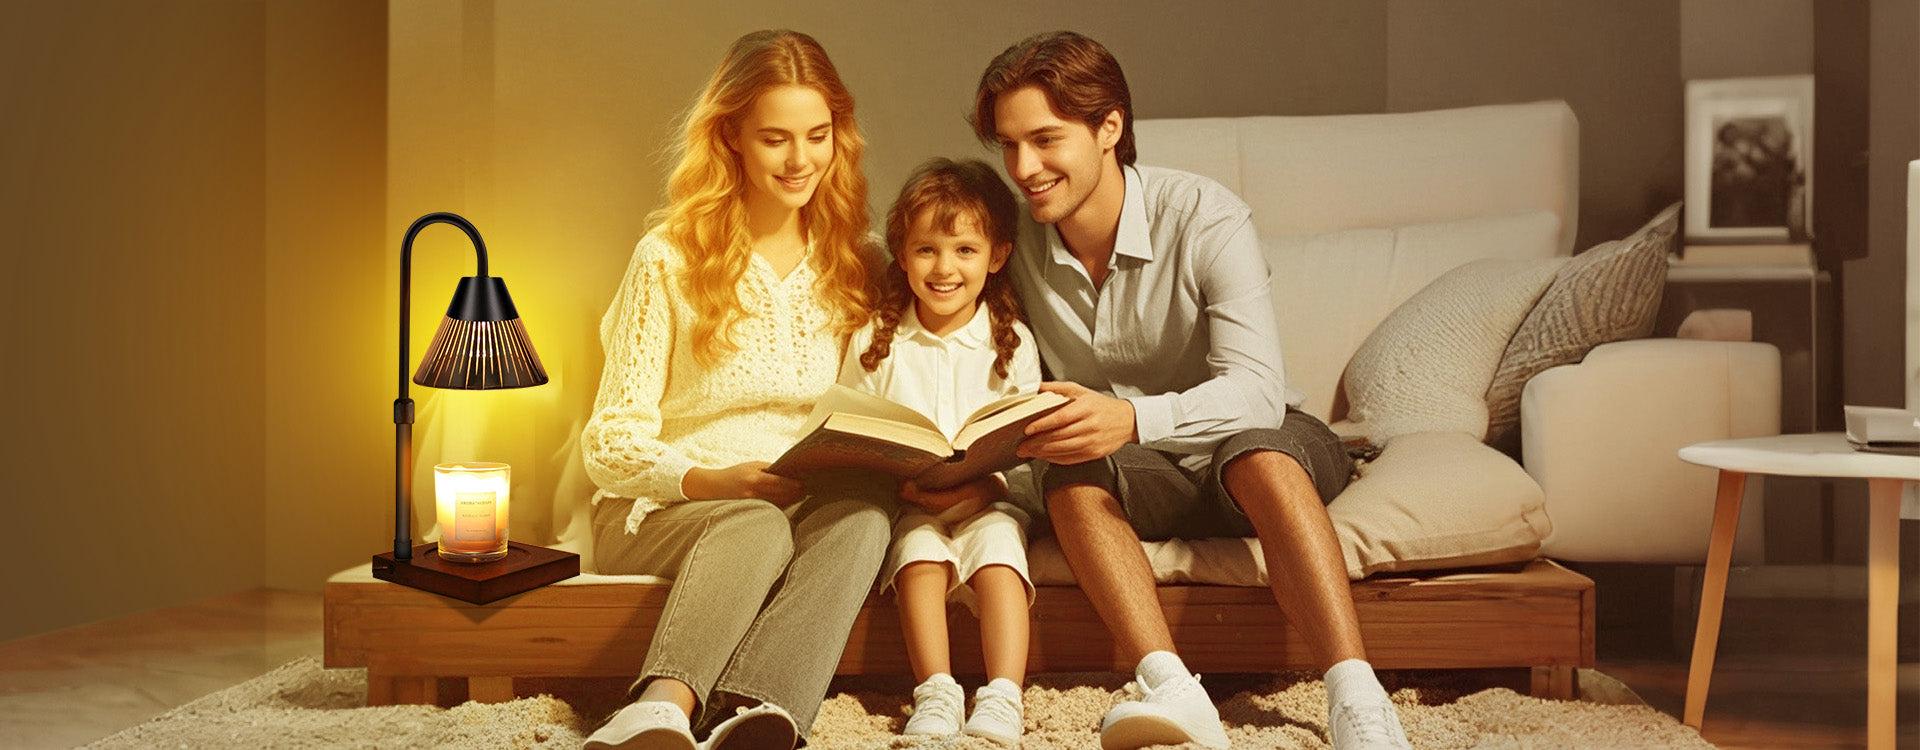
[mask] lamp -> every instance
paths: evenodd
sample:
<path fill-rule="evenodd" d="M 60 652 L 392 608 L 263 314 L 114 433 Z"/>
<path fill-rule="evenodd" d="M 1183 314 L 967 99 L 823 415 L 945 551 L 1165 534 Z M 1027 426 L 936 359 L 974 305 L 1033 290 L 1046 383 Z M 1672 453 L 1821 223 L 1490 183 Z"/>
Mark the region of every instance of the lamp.
<path fill-rule="evenodd" d="M 402 244 L 399 320 L 399 397 L 394 401 L 393 415 L 396 431 L 395 534 L 393 552 L 374 555 L 372 572 L 375 577 L 480 604 L 578 574 L 578 555 L 533 545 L 510 543 L 506 558 L 482 564 L 448 562 L 431 553 L 435 545 L 413 546 L 411 535 L 414 401 L 410 398 L 408 377 L 412 242 L 424 228 L 440 222 L 460 228 L 471 240 L 477 256 L 477 275 L 461 278 L 442 323 L 411 381 L 420 385 L 446 389 L 487 390 L 536 386 L 549 381 L 501 278 L 488 276 L 485 245 L 474 225 L 456 213 L 436 212 L 420 217 L 407 228 Z"/>

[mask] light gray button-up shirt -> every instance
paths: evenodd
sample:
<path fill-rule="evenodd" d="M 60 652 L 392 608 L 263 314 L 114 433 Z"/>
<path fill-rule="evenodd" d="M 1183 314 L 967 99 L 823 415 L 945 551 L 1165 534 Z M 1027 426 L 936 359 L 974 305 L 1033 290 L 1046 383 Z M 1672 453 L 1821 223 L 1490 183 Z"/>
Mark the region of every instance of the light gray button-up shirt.
<path fill-rule="evenodd" d="M 1183 454 L 1207 454 L 1225 437 L 1252 428 L 1279 426 L 1287 405 L 1304 401 L 1286 385 L 1278 328 L 1270 296 L 1270 274 L 1245 202 L 1221 185 L 1199 175 L 1155 167 L 1123 167 L 1126 191 L 1108 276 L 1100 288 L 1065 246 L 1054 226 L 1035 223 L 1023 210 L 1019 245 L 1008 264 L 1051 379 L 1070 381 L 1132 402 L 1140 442 L 1150 448 Z"/>

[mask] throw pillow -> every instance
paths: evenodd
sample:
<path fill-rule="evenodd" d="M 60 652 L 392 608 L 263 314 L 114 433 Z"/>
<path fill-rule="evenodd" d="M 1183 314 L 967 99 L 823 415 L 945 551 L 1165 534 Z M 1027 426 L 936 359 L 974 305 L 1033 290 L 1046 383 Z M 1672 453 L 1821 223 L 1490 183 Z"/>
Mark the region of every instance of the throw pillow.
<path fill-rule="evenodd" d="M 1421 432 L 1459 432 L 1483 439 L 1488 417 L 1485 395 L 1508 339 L 1567 259 L 1551 258 L 1534 260 L 1481 260 L 1468 263 L 1441 275 L 1391 312 L 1369 335 L 1349 362 L 1343 382 L 1349 406 L 1348 423 L 1335 429 L 1343 435 L 1362 435 L 1381 445 L 1396 435 Z"/>
<path fill-rule="evenodd" d="M 1668 255 L 1672 252 L 1681 203 L 1675 202 L 1625 239 L 1602 243 L 1574 257 L 1559 273 L 1519 326 L 1505 348 L 1485 398 L 1489 415 L 1487 443 L 1518 458 L 1520 397 L 1528 379 L 1550 367 L 1582 361 L 1589 350 L 1602 343 L 1648 336 L 1652 331 L 1666 277 Z"/>
<path fill-rule="evenodd" d="M 1538 555 L 1542 540 L 1552 529 L 1541 488 L 1520 465 L 1469 435 L 1449 432 L 1406 434 L 1389 441 L 1378 458 L 1362 466 L 1359 476 L 1327 508 L 1345 557 L 1350 578 L 1356 579 L 1379 572 L 1491 565 L 1528 560 Z"/>

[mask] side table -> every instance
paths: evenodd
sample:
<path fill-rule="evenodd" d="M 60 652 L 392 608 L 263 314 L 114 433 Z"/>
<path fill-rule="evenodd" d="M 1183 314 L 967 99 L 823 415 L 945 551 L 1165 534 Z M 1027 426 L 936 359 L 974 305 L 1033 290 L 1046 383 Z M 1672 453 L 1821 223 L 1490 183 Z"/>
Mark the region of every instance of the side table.
<path fill-rule="evenodd" d="M 1920 481 L 1920 457 L 1856 451 L 1839 432 L 1831 432 L 1710 441 L 1680 448 L 1678 455 L 1684 461 L 1720 469 L 1718 488 L 1682 723 L 1700 729 L 1718 639 L 1731 554 L 1747 474 L 1868 479 L 1870 487 L 1870 506 L 1868 514 L 1868 749 L 1891 750 L 1895 747 L 1899 527 L 1902 485 Z"/>

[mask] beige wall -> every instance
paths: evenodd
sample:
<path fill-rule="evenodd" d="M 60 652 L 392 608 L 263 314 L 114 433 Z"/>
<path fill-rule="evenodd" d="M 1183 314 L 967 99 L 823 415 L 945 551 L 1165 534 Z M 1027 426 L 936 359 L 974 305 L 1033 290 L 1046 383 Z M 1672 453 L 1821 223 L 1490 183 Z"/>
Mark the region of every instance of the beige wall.
<path fill-rule="evenodd" d="M 36 2 L 0 8 L 0 248 L 0 312 L 8 322 L 0 368 L 0 455 L 7 564 L 0 577 L 0 640 L 260 584 L 263 522 L 263 205 L 263 11 L 252 2 L 185 5 L 112 2 Z"/>
<path fill-rule="evenodd" d="M 397 245 L 400 233 L 386 225 L 386 8 L 380 3 L 340 3 L 329 0 L 275 0 L 266 3 L 265 170 L 264 324 L 265 401 L 262 442 L 265 478 L 263 533 L 257 543 L 263 584 L 271 587 L 312 590 L 329 574 L 392 546 L 393 436 L 390 404 L 397 394 L 396 297 L 388 248 Z M 445 296 L 422 311 L 430 317 L 444 310 Z"/>
<path fill-rule="evenodd" d="M 1468 5 L 1446 0 L 1395 0 L 1391 2 L 1385 52 L 1388 62 L 1387 109 L 1403 111 L 1544 99 L 1566 99 L 1580 121 L 1581 173 L 1578 250 L 1630 233 L 1667 204 L 1681 197 L 1682 82 L 1677 74 L 1680 49 L 1678 6 L 1669 0 L 1562 0 L 1546 3 L 1529 0 L 1489 0 Z"/>

